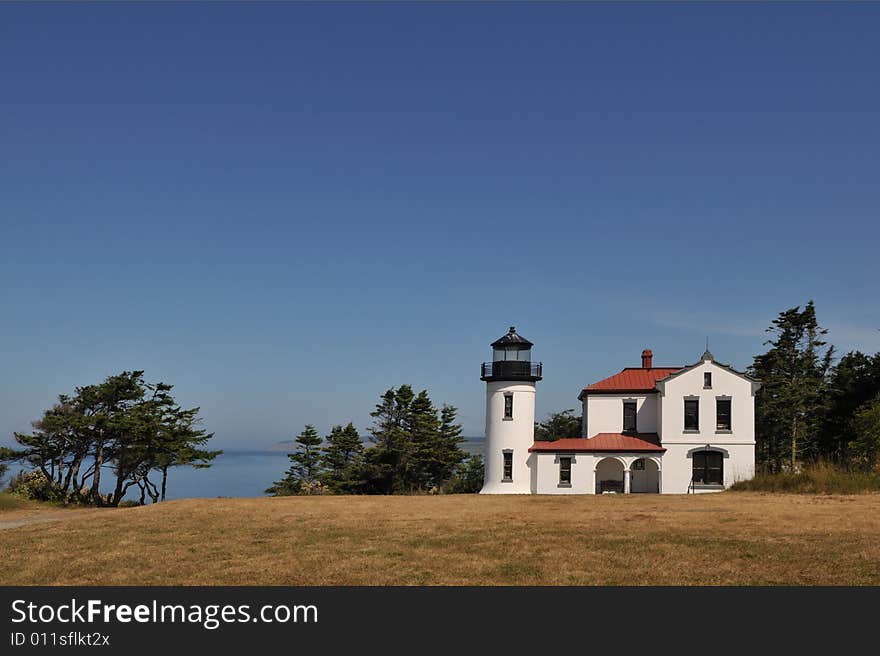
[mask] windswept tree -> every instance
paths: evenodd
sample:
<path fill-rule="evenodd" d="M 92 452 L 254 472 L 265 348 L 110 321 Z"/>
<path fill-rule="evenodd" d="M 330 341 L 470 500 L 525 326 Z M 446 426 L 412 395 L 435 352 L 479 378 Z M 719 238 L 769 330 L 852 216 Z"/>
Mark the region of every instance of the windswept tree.
<path fill-rule="evenodd" d="M 827 400 L 827 379 L 833 359 L 834 348 L 827 346 L 823 338 L 828 333 L 817 322 L 814 304 L 811 300 L 804 308 L 794 307 L 780 313 L 767 331 L 774 336 L 764 344 L 770 346 L 769 351 L 755 357 L 749 373 L 761 381 L 762 385 L 756 397 L 756 434 L 758 459 L 768 471 L 795 470 L 800 460 L 819 456 L 819 436 Z"/>
<path fill-rule="evenodd" d="M 22 461 L 43 474 L 48 497 L 100 505 L 117 506 L 132 486 L 140 487 L 142 501 L 148 493 L 154 502 L 165 498 L 168 468 L 181 465 L 205 467 L 221 452 L 202 448 L 213 435 L 197 427 L 199 408 L 183 410 L 171 396 L 172 386 L 164 383 L 146 383 L 142 371 L 127 371 L 109 377 L 99 384 L 78 387 L 73 395 L 61 395 L 57 404 L 43 413 L 43 417 L 33 423 L 34 432 L 14 434 L 20 449 L 6 454 L 5 459 Z M 108 493 L 102 492 L 104 472 L 114 476 Z M 159 486 L 150 476 L 162 478 Z"/>

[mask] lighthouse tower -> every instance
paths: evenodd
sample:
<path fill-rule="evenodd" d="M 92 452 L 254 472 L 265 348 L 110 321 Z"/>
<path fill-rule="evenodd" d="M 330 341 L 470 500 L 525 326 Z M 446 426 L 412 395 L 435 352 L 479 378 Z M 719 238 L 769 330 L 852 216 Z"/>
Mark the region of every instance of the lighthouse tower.
<path fill-rule="evenodd" d="M 482 364 L 481 379 L 487 383 L 485 445 L 484 460 L 485 468 L 483 494 L 527 494 L 532 491 L 531 474 L 528 450 L 534 441 L 535 395 L 536 382 L 542 379 L 542 364 L 531 362 L 531 342 L 516 333 L 515 327 L 511 326 L 508 333 L 491 344 L 493 351 L 493 362 Z"/>

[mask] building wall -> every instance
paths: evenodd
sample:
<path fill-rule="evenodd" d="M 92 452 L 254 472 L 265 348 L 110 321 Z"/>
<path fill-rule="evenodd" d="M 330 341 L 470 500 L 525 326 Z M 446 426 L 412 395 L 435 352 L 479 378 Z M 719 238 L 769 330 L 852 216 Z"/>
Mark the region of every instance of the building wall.
<path fill-rule="evenodd" d="M 706 448 L 699 445 L 687 444 L 664 444 L 667 451 L 663 457 L 662 492 L 670 494 L 688 494 L 692 473 L 692 459 L 689 452 L 695 449 Z M 723 455 L 723 473 L 724 487 L 728 487 L 737 481 L 751 478 L 754 474 L 754 444 L 749 444 L 716 442 L 711 445 L 712 450 L 721 451 Z M 692 492 L 699 493 L 715 490 L 710 488 L 694 488 Z"/>
<path fill-rule="evenodd" d="M 754 475 L 755 462 L 754 399 L 752 382 L 709 361 L 661 384 L 662 392 L 660 399 L 660 432 L 663 447 L 668 450 L 663 457 L 662 491 L 666 493 L 687 493 L 692 475 L 692 460 L 688 452 L 700 447 L 723 451 L 724 486 L 728 487 L 738 480 L 750 478 Z M 686 397 L 699 399 L 699 431 L 684 431 L 684 401 Z M 719 397 L 731 399 L 731 431 L 719 431 L 716 427 L 716 401 Z M 712 387 L 706 390 L 703 384 L 705 372 L 712 372 Z"/>
<path fill-rule="evenodd" d="M 587 494 L 592 493 L 594 484 L 593 479 L 594 458 L 591 454 L 577 453 L 533 453 L 536 465 L 536 484 L 535 493 L 540 494 Z M 571 487 L 559 487 L 559 457 L 572 457 Z"/>
<path fill-rule="evenodd" d="M 532 470 L 534 466 L 528 450 L 534 442 L 535 383 L 494 381 L 487 383 L 486 412 L 486 436 L 484 458 L 485 468 L 484 485 L 480 493 L 503 494 L 529 494 L 533 489 Z M 513 454 L 513 474 L 511 482 L 503 482 L 503 454 L 504 450 L 511 450 Z M 513 395 L 513 419 L 504 419 L 504 396 L 509 393 Z"/>
<path fill-rule="evenodd" d="M 647 394 L 585 394 L 583 401 L 583 406 L 585 430 L 584 437 L 591 437 L 597 434 L 606 432 L 619 433 L 623 431 L 623 402 L 635 400 L 637 405 L 637 432 L 650 433 L 659 432 L 660 425 L 658 419 L 658 394 L 654 393 Z"/>

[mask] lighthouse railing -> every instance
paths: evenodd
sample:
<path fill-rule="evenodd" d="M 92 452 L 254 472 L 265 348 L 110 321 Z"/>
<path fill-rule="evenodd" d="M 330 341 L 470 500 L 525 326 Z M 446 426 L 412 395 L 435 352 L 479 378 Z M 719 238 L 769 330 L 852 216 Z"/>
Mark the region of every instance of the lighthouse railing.
<path fill-rule="evenodd" d="M 512 379 L 523 378 L 525 379 L 542 377 L 542 362 L 535 363 L 524 361 L 508 361 L 483 362 L 481 368 L 481 378 L 507 378 Z"/>

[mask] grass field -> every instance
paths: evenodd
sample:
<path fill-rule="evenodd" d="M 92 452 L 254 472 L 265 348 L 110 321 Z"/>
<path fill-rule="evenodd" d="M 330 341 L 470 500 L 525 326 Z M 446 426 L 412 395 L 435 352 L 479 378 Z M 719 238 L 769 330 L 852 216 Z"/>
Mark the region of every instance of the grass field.
<path fill-rule="evenodd" d="M 458 584 L 668 584 L 672 585 L 767 584 L 880 584 L 880 495 L 830 496 L 729 493 L 685 496 L 516 497 L 456 496 L 388 497 L 314 497 L 190 500 L 119 510 L 65 510 L 58 521 L 0 530 L 0 584 L 231 584 L 319 585 Z M 23 511 L 11 510 L 0 517 L 8 519 Z"/>

